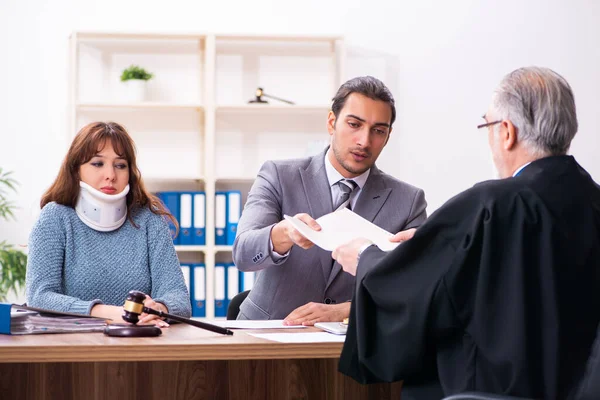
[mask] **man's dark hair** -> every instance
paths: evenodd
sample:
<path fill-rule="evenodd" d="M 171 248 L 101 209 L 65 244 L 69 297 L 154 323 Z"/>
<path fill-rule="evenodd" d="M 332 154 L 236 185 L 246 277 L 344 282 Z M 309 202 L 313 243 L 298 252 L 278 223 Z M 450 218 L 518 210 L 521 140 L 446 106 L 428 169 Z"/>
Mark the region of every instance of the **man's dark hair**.
<path fill-rule="evenodd" d="M 379 80 L 371 76 L 364 76 L 351 79 L 341 85 L 333 99 L 332 110 L 336 118 L 336 122 L 342 108 L 344 107 L 346 100 L 350 94 L 355 93 L 361 94 L 371 99 L 385 102 L 389 104 L 391 108 L 391 116 L 390 127 L 392 126 L 395 120 L 396 116 L 395 101 L 389 89 Z"/>

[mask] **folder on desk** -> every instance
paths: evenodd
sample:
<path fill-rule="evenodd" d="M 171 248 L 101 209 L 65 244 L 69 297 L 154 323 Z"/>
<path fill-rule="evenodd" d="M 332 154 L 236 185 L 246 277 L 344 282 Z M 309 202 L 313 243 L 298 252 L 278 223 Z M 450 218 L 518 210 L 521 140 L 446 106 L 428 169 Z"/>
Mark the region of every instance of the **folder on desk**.
<path fill-rule="evenodd" d="M 205 227 L 206 221 L 206 199 L 205 192 L 195 192 L 193 195 L 193 241 L 192 239 L 194 245 L 205 245 L 206 243 Z"/>
<path fill-rule="evenodd" d="M 192 193 L 181 192 L 179 196 L 179 210 L 180 216 L 179 221 L 180 225 L 179 238 L 179 245 L 192 245 L 193 243 L 192 225 L 193 211 Z"/>
<path fill-rule="evenodd" d="M 227 309 L 226 302 L 227 304 L 226 293 L 226 274 L 227 264 L 223 263 L 216 263 L 215 267 L 214 276 L 214 283 L 215 313 L 215 317 L 225 317 Z"/>
<path fill-rule="evenodd" d="M 248 272 L 239 271 L 239 291 L 241 292 L 252 289 L 255 281 L 256 272 L 254 271 L 246 271 Z"/>
<path fill-rule="evenodd" d="M 216 192 L 215 197 L 215 245 L 226 245 L 227 243 L 226 233 L 227 209 L 227 196 L 226 192 Z"/>
<path fill-rule="evenodd" d="M 227 218 L 226 227 L 227 233 L 226 233 L 228 245 L 233 245 L 236 236 L 238 223 L 241 215 L 241 204 L 242 200 L 240 191 L 227 191 Z"/>
<path fill-rule="evenodd" d="M 0 303 L 0 334 L 17 335 L 55 333 L 71 333 L 94 332 L 102 332 L 107 324 L 106 319 L 87 315 L 69 313 L 12 304 L 6 303 Z"/>
<path fill-rule="evenodd" d="M 161 201 L 165 207 L 173 216 L 177 221 L 180 221 L 179 208 L 179 192 L 160 192 L 156 195 Z M 176 233 L 177 233 L 175 225 L 169 220 L 167 220 L 173 241 L 175 245 L 179 245 L 179 236 L 176 237 Z"/>
<path fill-rule="evenodd" d="M 205 264 L 201 263 L 197 263 L 192 266 L 191 292 L 192 294 L 192 317 L 206 317 L 206 279 Z"/>

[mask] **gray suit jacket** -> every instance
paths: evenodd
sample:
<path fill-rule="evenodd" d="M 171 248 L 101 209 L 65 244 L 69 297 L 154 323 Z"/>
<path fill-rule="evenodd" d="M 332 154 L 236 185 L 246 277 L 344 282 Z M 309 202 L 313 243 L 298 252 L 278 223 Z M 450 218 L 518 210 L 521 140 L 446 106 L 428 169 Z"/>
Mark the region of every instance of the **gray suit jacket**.
<path fill-rule="evenodd" d="M 339 303 L 351 300 L 356 278 L 342 270 L 341 266 L 331 258 L 331 253 L 316 246 L 306 250 L 294 245 L 287 257 L 276 262 L 271 258 L 270 243 L 270 233 L 273 226 L 282 220 L 284 214 L 292 216 L 298 213 L 307 213 L 316 219 L 333 211 L 332 198 L 325 167 L 325 152 L 303 159 L 266 162 L 262 167 L 251 189 L 238 225 L 238 233 L 233 248 L 233 259 L 240 271 L 259 271 L 254 287 L 240 307 L 239 319 L 283 319 L 296 308 L 309 302 Z M 374 165 L 354 207 L 353 211 L 382 228 L 393 233 L 420 225 L 426 220 L 426 203 L 423 190 L 400 181 L 380 171 Z"/>

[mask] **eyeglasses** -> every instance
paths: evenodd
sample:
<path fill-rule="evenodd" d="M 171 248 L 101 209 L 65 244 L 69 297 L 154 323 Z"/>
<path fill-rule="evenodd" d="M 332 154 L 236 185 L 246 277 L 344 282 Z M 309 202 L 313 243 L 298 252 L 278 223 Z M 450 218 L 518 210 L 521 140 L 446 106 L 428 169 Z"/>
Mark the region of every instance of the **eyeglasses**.
<path fill-rule="evenodd" d="M 481 129 L 482 128 L 491 126 L 502 122 L 502 120 L 496 120 L 496 121 L 484 123 L 479 125 L 477 125 L 477 129 Z M 485 116 L 484 117 L 485 119 Z"/>

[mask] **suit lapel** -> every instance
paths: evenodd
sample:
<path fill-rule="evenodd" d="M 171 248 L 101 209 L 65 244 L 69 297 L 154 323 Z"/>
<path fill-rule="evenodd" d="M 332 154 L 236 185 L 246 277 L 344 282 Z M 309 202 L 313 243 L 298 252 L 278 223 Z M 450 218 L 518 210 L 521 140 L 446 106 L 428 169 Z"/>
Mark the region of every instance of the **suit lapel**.
<path fill-rule="evenodd" d="M 327 149 L 325 151 L 313 157 L 311 162 L 306 169 L 300 169 L 300 174 L 304 191 L 308 204 L 308 212 L 310 216 L 316 219 L 333 211 L 333 206 L 330 188 L 325 167 L 325 162 L 324 160 Z M 330 253 L 324 251 L 320 258 L 320 260 L 323 272 L 324 280 L 327 281 L 331 273 L 332 260 Z"/>
<path fill-rule="evenodd" d="M 385 186 L 381 173 L 375 165 L 371 169 L 369 176 L 362 190 L 353 210 L 357 214 L 370 221 L 373 222 L 378 213 L 381 209 L 390 195 L 391 189 Z M 327 282 L 326 289 L 330 286 L 342 269 L 341 265 L 335 261 Z"/>
<path fill-rule="evenodd" d="M 333 206 L 331 197 L 331 193 L 324 164 L 324 152 L 313 157 L 311 162 L 306 169 L 300 169 L 300 175 L 307 200 L 309 208 L 308 213 L 315 219 L 328 213 L 331 212 Z"/>
<path fill-rule="evenodd" d="M 381 173 L 375 165 L 371 169 L 369 176 L 362 190 L 353 210 L 355 213 L 372 222 L 385 203 L 392 189 L 385 187 Z"/>

